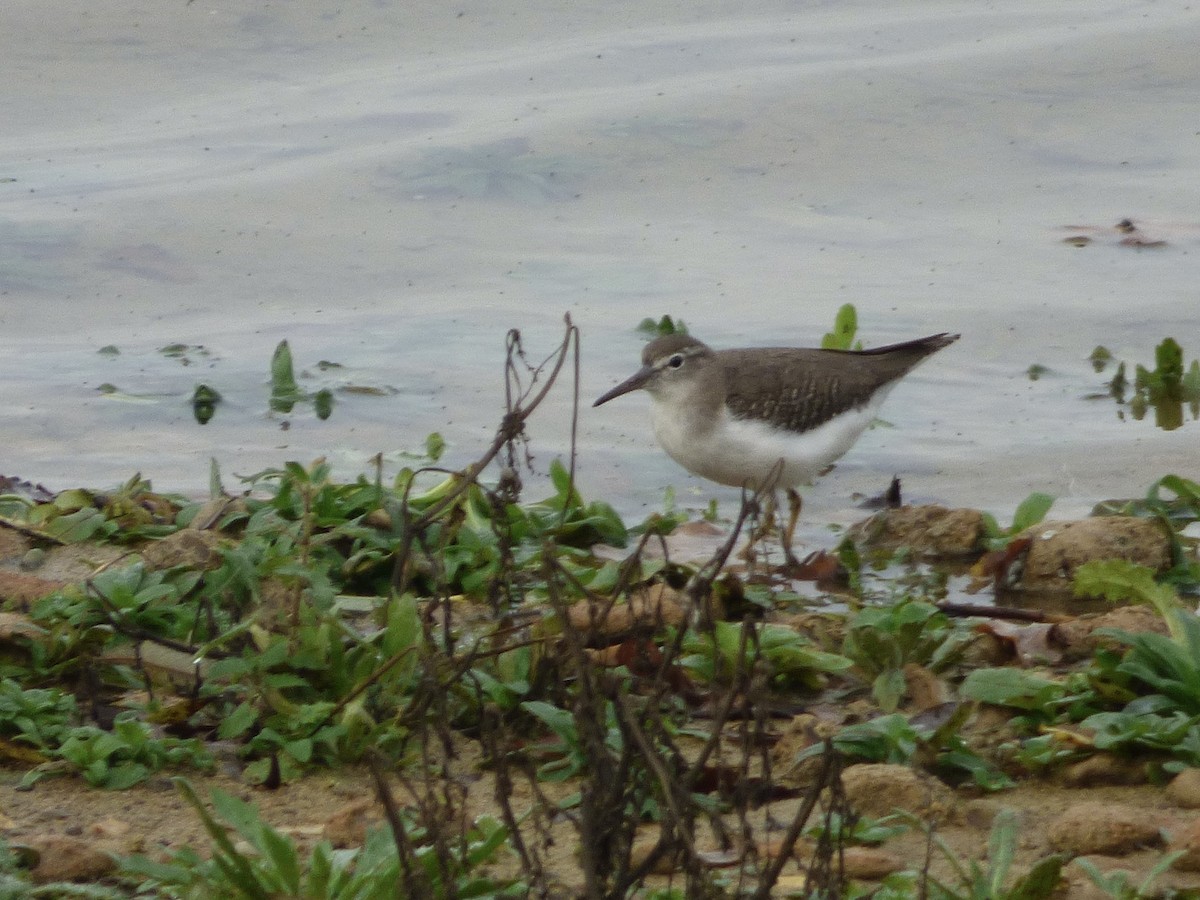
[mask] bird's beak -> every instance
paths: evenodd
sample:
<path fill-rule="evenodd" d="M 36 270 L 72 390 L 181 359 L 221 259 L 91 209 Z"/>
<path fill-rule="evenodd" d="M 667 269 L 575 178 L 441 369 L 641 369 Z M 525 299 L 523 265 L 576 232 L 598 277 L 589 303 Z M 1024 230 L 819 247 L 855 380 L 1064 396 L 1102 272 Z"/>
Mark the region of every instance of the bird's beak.
<path fill-rule="evenodd" d="M 632 376 L 602 395 L 593 403 L 593 407 L 601 405 L 617 397 L 643 387 L 655 371 L 652 366 L 645 366 Z"/>

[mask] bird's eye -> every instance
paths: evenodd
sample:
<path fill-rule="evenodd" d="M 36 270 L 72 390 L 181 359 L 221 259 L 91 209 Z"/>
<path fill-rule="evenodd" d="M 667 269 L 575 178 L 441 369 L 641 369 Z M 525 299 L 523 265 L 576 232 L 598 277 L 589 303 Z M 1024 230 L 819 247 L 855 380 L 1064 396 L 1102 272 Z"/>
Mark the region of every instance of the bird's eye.
<path fill-rule="evenodd" d="M 675 354 L 669 358 L 668 365 L 670 368 L 677 369 L 683 365 L 684 361 L 684 357 L 680 354 Z"/>

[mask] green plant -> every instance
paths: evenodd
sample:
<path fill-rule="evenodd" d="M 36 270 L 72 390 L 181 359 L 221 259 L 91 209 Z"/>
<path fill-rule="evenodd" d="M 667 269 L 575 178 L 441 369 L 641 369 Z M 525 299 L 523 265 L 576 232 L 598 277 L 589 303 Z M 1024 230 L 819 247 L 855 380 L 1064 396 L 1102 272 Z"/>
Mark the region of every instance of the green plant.
<path fill-rule="evenodd" d="M 983 519 L 986 547 L 991 550 L 1000 550 L 1005 548 L 1015 537 L 1028 528 L 1042 521 L 1054 503 L 1054 498 L 1046 493 L 1034 492 L 1025 498 L 1018 506 L 1014 513 L 1012 522 L 1008 528 L 1003 528 L 990 513 L 983 513 Z"/>
<path fill-rule="evenodd" d="M 212 769 L 212 757 L 199 740 L 156 736 L 151 726 L 134 718 L 132 713 L 124 713 L 118 716 L 110 732 L 93 726 L 82 726 L 72 729 L 55 754 L 74 765 L 86 781 L 93 786 L 119 790 L 141 782 L 151 774 L 164 768 L 186 765 L 204 770 Z M 36 770 L 24 779 L 26 784 L 36 779 L 41 773 Z"/>
<path fill-rule="evenodd" d="M 91 725 L 78 725 L 75 697 L 56 689 L 22 688 L 14 679 L 4 679 L 0 684 L 0 738 L 29 748 L 27 755 L 10 748 L 8 755 L 37 765 L 27 773 L 22 783 L 28 786 L 53 771 L 61 771 L 59 760 L 68 762 L 90 785 L 112 789 L 121 789 L 142 781 L 152 773 L 168 767 L 187 766 L 206 770 L 212 767 L 211 755 L 199 740 L 159 736 L 150 725 L 137 720 L 131 711 L 118 715 L 110 731 Z"/>
<path fill-rule="evenodd" d="M 319 419 L 329 418 L 333 404 L 333 393 L 328 389 L 323 389 L 310 393 L 301 390 L 296 382 L 291 351 L 287 340 L 283 340 L 277 346 L 273 354 L 270 365 L 270 375 L 271 389 L 269 404 L 271 410 L 277 412 L 290 413 L 297 402 L 311 402 Z"/>
<path fill-rule="evenodd" d="M 683 640 L 684 655 L 679 663 L 706 681 L 728 683 L 737 672 L 748 672 L 753 664 L 764 666 L 773 685 L 817 689 L 824 675 L 845 670 L 853 664 L 843 656 L 816 649 L 808 639 L 793 629 L 781 626 L 718 621 L 710 631 L 698 632 L 688 631 Z"/>
<path fill-rule="evenodd" d="M 500 881 L 481 875 L 478 870 L 492 861 L 507 839 L 507 829 L 489 817 L 477 818 L 453 858 L 436 859 L 428 831 L 406 818 L 403 840 L 398 843 L 386 827 L 369 831 L 362 847 L 335 851 L 328 842 L 321 841 L 305 860 L 292 839 L 261 820 L 254 806 L 217 789 L 211 792 L 213 816 L 185 780 L 175 779 L 179 791 L 201 819 L 212 844 L 210 858 L 205 859 L 189 848 L 178 852 L 166 864 L 138 856 L 124 859 L 122 870 L 129 877 L 140 879 L 142 890 L 152 889 L 166 896 L 185 898 L 223 897 L 262 900 L 281 896 L 336 900 L 392 900 L 400 889 L 420 886 L 422 896 L 459 898 L 522 896 L 525 888 L 515 881 Z M 225 822 L 250 846 L 252 853 L 241 853 L 233 844 Z M 400 856 L 399 844 L 410 850 L 411 858 Z M 407 867 L 415 862 L 415 872 Z"/>
<path fill-rule="evenodd" d="M 1153 890 L 1154 883 L 1169 870 L 1176 859 L 1183 855 L 1184 851 L 1175 851 L 1163 855 L 1135 887 L 1131 882 L 1129 873 L 1122 870 L 1104 872 L 1091 860 L 1085 857 L 1076 858 L 1073 863 L 1081 869 L 1098 889 L 1114 900 L 1135 900 L 1158 895 Z"/>
<path fill-rule="evenodd" d="M 843 727 L 832 739 L 833 747 L 848 758 L 873 762 L 908 764 L 919 758 L 924 760 L 926 767 L 948 779 L 959 780 L 967 775 L 986 790 L 997 790 L 1012 786 L 1012 781 L 969 747 L 959 732 L 971 713 L 971 706 L 963 705 L 946 721 L 937 727 L 914 723 L 900 713 L 879 716 L 864 722 Z M 796 762 L 819 755 L 823 749 L 819 744 L 808 747 L 795 757 Z"/>
<path fill-rule="evenodd" d="M 45 752 L 55 750 L 68 735 L 76 719 L 76 705 L 74 696 L 55 688 L 40 689 L 23 687 L 15 679 L 5 678 L 0 683 L 0 738 L 26 745 L 32 750 Z"/>
<path fill-rule="evenodd" d="M 411 594 L 390 599 L 381 609 L 382 627 L 369 637 L 361 637 L 328 619 L 305 610 L 296 631 L 290 636 L 271 633 L 255 626 L 248 629 L 252 641 L 239 654 L 213 662 L 203 693 L 219 698 L 225 709 L 217 733 L 223 739 L 244 741 L 243 752 L 251 761 L 243 774 L 248 781 L 259 784 L 276 774 L 290 780 L 314 762 L 357 761 L 369 748 L 399 747 L 406 731 L 395 721 L 395 711 L 404 707 L 411 693 L 424 645 L 417 604 Z"/>
<path fill-rule="evenodd" d="M 1038 726 L 1055 722 L 1065 715 L 1076 720 L 1096 710 L 1102 702 L 1096 695 L 1092 682 L 1086 673 L 1074 673 L 1064 678 L 1050 677 L 1033 671 L 1006 667 L 976 669 L 969 673 L 960 687 L 960 697 L 994 705 L 1011 707 L 1023 711 L 1021 715 L 1012 721 L 1016 728 L 1034 732 Z"/>
<path fill-rule="evenodd" d="M 1121 362 L 1107 386 L 1109 395 L 1120 404 L 1127 403 L 1134 419 L 1141 420 L 1150 408 L 1154 408 L 1156 425 L 1166 430 L 1171 430 L 1183 424 L 1183 404 L 1190 406 L 1193 418 L 1200 416 L 1200 360 L 1194 360 L 1185 368 L 1183 348 L 1172 338 L 1166 337 L 1155 347 L 1155 364 L 1153 370 L 1137 363 L 1131 390 L 1127 375 L 1126 362 Z"/>
<path fill-rule="evenodd" d="M 903 669 L 906 664 L 917 663 L 934 672 L 942 671 L 958 659 L 972 638 L 969 632 L 958 627 L 932 604 L 906 598 L 895 605 L 866 607 L 857 612 L 848 624 L 842 650 L 843 654 L 853 661 L 858 672 L 871 682 L 874 699 L 885 712 L 895 712 L 906 689 Z"/>
<path fill-rule="evenodd" d="M 820 838 L 824 833 L 837 845 L 864 845 L 873 846 L 900 835 L 909 830 L 909 826 L 900 821 L 900 817 L 894 814 L 875 819 L 851 817 L 849 821 L 844 817 L 836 813 L 831 813 L 828 822 L 821 822 L 805 830 L 805 836 L 813 840 Z"/>
<path fill-rule="evenodd" d="M 636 331 L 647 336 L 651 339 L 672 334 L 688 334 L 688 329 L 683 321 L 674 319 L 669 315 L 664 315 L 658 320 L 648 317 L 644 318 L 638 325 Z"/>
<path fill-rule="evenodd" d="M 1168 628 L 1169 636 L 1149 632 L 1133 634 L 1118 629 L 1105 629 L 1101 632 L 1127 644 L 1129 649 L 1116 667 L 1116 671 L 1151 689 L 1189 714 L 1200 714 L 1200 618 L 1184 609 L 1173 588 L 1155 582 L 1149 569 L 1120 561 L 1105 561 L 1085 564 L 1077 573 L 1076 592 L 1115 598 L 1134 598 L 1150 604 L 1159 612 Z"/>
<path fill-rule="evenodd" d="M 857 314 L 854 305 L 848 303 L 841 306 L 836 315 L 833 330 L 823 336 L 821 343 L 822 349 L 849 350 L 854 349 L 858 350 L 862 349 L 861 341 L 855 342 L 857 330 Z"/>
<path fill-rule="evenodd" d="M 1018 877 L 1012 872 L 1019 836 L 1019 823 L 1016 815 L 1011 809 L 1003 809 L 995 817 L 989 838 L 986 862 L 974 858 L 965 862 L 923 821 L 909 813 L 903 813 L 901 817 L 927 834 L 929 840 L 949 865 L 954 875 L 953 881 L 939 879 L 927 873 L 910 870 L 886 880 L 882 891 L 875 898 L 898 898 L 897 890 L 912 889 L 935 900 L 1041 900 L 1052 897 L 1058 890 L 1062 867 L 1070 860 L 1065 854 L 1053 854 L 1040 858 L 1027 873 Z"/>
<path fill-rule="evenodd" d="M 587 770 L 591 761 L 588 748 L 579 730 L 576 714 L 543 701 L 525 701 L 520 707 L 539 720 L 554 733 L 558 740 L 556 744 L 547 746 L 544 752 L 551 758 L 538 768 L 539 778 L 549 781 L 563 781 Z M 604 745 L 611 752 L 620 753 L 624 745 L 624 740 L 617 723 L 615 710 L 611 703 L 605 703 L 605 730 Z"/>

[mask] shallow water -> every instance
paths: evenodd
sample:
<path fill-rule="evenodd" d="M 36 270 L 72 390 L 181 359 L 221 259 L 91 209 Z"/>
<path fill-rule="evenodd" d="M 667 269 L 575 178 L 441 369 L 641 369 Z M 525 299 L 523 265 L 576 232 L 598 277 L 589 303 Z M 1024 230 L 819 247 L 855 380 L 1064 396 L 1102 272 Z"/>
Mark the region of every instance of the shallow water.
<path fill-rule="evenodd" d="M 817 343 L 843 302 L 856 303 L 863 341 L 873 345 L 942 330 L 964 334 L 893 392 L 877 427 L 807 496 L 808 522 L 847 521 L 854 492 L 874 493 L 900 473 L 910 498 L 1009 512 L 1032 489 L 1059 495 L 1059 513 L 1080 513 L 1100 498 L 1137 494 L 1169 470 L 1197 478 L 1196 421 L 1170 433 L 1120 418 L 1115 403 L 1082 399 L 1104 384 L 1085 359 L 1098 343 L 1130 362 L 1152 363 L 1154 344 L 1170 334 L 1197 355 L 1200 152 L 1195 99 L 1200 89 L 1200 11 L 1183 3 L 966 2 L 712 3 L 494 3 L 486 10 L 422 3 L 95 2 L 9 2 L 0 36 L 3 130 L 0 134 L 0 471 L 59 487 L 116 484 L 139 470 L 161 489 L 203 493 L 212 456 L 228 476 L 326 454 L 348 476 L 366 469 L 373 454 L 419 448 L 429 430 L 446 435 L 451 465 L 479 456 L 502 413 L 504 331 L 519 327 L 533 360 L 551 352 L 568 312 L 583 333 L 578 473 L 586 496 L 604 495 L 634 517 L 659 507 L 667 484 L 688 504 L 735 503 L 736 493 L 689 478 L 655 448 L 640 395 L 592 411 L 589 401 L 637 367 L 639 319 L 670 313 L 714 346 Z M 269 356 L 284 337 L 311 385 L 381 387 L 383 395 L 341 394 L 328 422 L 303 409 L 286 418 L 267 411 Z M 539 469 L 569 446 L 570 389 L 565 381 L 530 426 Z M 1131 216 L 1168 246 L 1136 251 L 1106 232 L 1082 249 L 1063 243 L 1065 225 L 1110 225 Z M 226 396 L 211 424 L 196 425 L 187 400 L 200 381 Z M 183 363 L 157 351 L 173 342 L 206 347 Z M 1024 374 L 1036 362 L 1051 370 L 1035 382 Z M 321 359 L 347 367 L 318 374 Z M 124 399 L 97 392 L 110 382 Z"/>

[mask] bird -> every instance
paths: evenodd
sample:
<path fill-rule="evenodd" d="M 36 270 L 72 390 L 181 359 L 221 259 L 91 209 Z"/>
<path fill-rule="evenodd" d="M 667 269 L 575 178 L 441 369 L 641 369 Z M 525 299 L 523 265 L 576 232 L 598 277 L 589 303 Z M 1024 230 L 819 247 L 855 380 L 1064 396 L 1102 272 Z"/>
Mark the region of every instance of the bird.
<path fill-rule="evenodd" d="M 961 336 L 943 333 L 865 350 L 771 347 L 715 350 L 689 334 L 675 333 L 656 338 L 643 348 L 640 370 L 594 400 L 593 408 L 640 389 L 651 395 L 653 432 L 662 448 L 689 472 L 717 483 L 767 493 L 773 502 L 776 490 L 786 491 L 792 510 L 782 542 L 788 564 L 797 562 L 790 546 L 802 506 L 796 486 L 810 483 L 847 452 L 873 420 L 889 392 L 914 367 Z"/>

